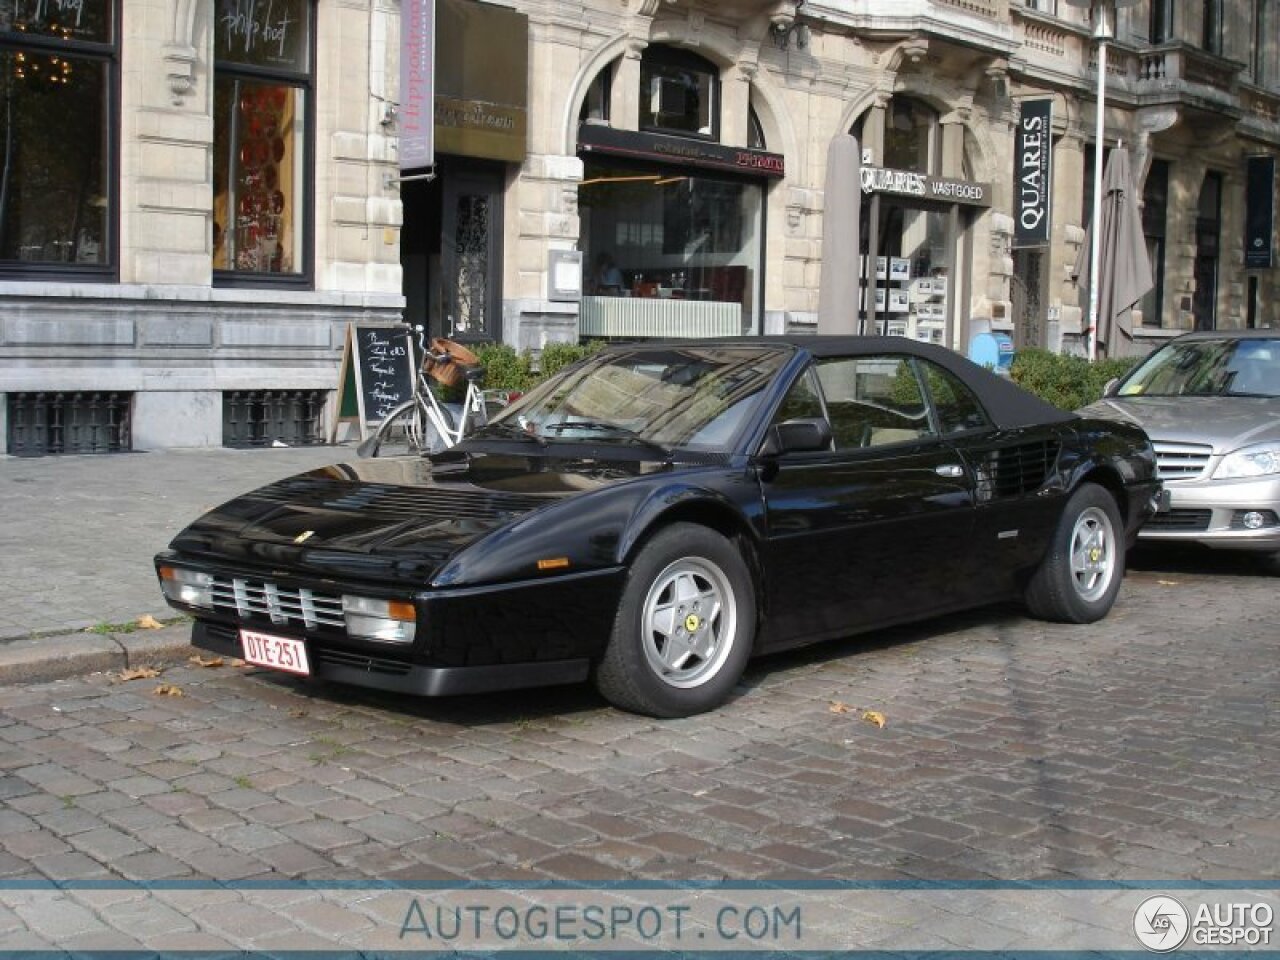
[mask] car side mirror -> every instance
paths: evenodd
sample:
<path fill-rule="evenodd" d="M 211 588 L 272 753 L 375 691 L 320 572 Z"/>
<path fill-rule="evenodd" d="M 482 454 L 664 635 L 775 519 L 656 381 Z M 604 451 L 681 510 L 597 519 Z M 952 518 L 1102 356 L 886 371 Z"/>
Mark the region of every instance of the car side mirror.
<path fill-rule="evenodd" d="M 790 419 L 772 427 L 760 451 L 762 455 L 777 456 L 789 453 L 816 452 L 830 450 L 832 435 L 831 425 L 824 417 Z"/>
<path fill-rule="evenodd" d="M 1120 378 L 1112 378 L 1104 384 L 1103 393 L 1103 397 L 1115 396 L 1120 383 Z"/>

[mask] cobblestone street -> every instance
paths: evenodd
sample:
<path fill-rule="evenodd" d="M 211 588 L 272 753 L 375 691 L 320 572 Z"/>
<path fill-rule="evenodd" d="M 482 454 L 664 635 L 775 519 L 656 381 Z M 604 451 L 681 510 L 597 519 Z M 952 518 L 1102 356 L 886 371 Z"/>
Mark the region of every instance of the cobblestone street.
<path fill-rule="evenodd" d="M 1280 853 L 1275 813 L 1280 779 L 1275 582 L 1237 564 L 1131 571 L 1113 616 L 1093 628 L 1050 626 L 1027 619 L 1016 608 L 997 608 L 756 663 L 730 706 L 694 720 L 657 722 L 608 709 L 585 687 L 446 701 L 391 699 L 224 666 L 174 665 L 157 678 L 123 682 L 111 675 L 0 690 L 0 876 L 12 878 L 401 878 L 589 881 L 628 878 L 1222 879 L 1271 877 Z M 0 950 L 16 923 L 0 914 Z M 864 709 L 884 714 L 883 729 L 862 718 Z"/>

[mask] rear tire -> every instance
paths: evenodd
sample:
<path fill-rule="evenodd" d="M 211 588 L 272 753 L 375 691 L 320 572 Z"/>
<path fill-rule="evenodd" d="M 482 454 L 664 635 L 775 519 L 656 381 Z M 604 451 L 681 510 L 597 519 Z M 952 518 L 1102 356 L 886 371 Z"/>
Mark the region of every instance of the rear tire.
<path fill-rule="evenodd" d="M 1122 521 L 1115 500 L 1107 490 L 1097 484 L 1085 483 L 1071 495 L 1063 512 L 1047 553 L 1028 585 L 1024 597 L 1026 605 L 1034 616 L 1050 621 L 1081 624 L 1095 622 L 1105 617 L 1113 606 L 1123 578 L 1125 562 L 1125 546 Z"/>
<path fill-rule="evenodd" d="M 722 536 L 697 524 L 678 523 L 659 531 L 637 554 L 629 572 L 606 652 L 596 670 L 596 686 L 605 698 L 622 709 L 657 717 L 684 717 L 714 709 L 724 702 L 742 674 L 752 650 L 756 625 L 756 601 L 750 572 L 734 544 Z"/>

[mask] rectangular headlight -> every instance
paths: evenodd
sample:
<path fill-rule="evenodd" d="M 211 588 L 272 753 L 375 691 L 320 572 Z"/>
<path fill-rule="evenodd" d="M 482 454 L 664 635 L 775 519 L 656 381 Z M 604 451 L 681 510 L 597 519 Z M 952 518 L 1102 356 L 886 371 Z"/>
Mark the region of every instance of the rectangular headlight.
<path fill-rule="evenodd" d="M 214 578 L 209 574 L 179 567 L 161 566 L 158 571 L 163 592 L 167 599 L 174 603 L 208 609 L 213 609 L 212 589 Z"/>
<path fill-rule="evenodd" d="M 344 595 L 342 599 L 346 628 L 349 635 L 355 638 L 387 643 L 406 644 L 413 642 L 416 623 L 416 610 L 411 602 Z"/>

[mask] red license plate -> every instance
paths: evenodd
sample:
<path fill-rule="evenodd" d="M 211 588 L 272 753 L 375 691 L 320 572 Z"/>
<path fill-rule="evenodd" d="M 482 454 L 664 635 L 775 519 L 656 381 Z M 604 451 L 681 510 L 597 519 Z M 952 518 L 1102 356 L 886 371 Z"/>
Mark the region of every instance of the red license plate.
<path fill-rule="evenodd" d="M 241 629 L 240 636 L 245 661 L 259 666 L 305 676 L 311 673 L 305 645 L 301 640 Z"/>

